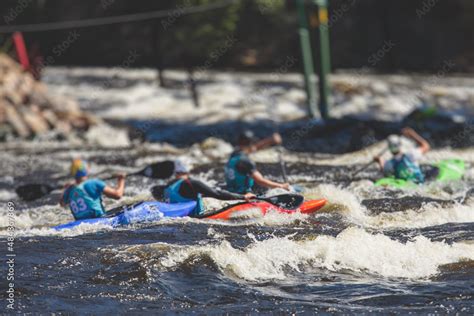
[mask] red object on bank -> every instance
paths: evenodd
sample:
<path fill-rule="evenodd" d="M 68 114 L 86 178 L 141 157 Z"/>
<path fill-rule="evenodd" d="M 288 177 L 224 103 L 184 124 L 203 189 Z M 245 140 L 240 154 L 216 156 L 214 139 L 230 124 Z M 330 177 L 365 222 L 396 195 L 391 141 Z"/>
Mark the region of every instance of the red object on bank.
<path fill-rule="evenodd" d="M 23 36 L 21 32 L 15 32 L 13 35 L 13 39 L 18 59 L 24 70 L 30 71 L 30 64 L 26 47 Z"/>

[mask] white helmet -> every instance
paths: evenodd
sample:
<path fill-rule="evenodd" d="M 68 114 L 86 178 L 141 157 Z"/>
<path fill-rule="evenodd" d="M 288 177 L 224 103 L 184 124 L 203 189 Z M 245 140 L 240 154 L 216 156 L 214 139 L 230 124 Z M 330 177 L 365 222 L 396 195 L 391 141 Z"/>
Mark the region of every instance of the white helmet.
<path fill-rule="evenodd" d="M 174 163 L 175 167 L 174 172 L 177 173 L 189 173 L 189 168 L 182 160 L 176 159 Z"/>
<path fill-rule="evenodd" d="M 389 149 L 392 154 L 396 154 L 400 152 L 401 151 L 402 141 L 400 136 L 396 135 L 390 135 L 388 138 L 388 145 Z"/>

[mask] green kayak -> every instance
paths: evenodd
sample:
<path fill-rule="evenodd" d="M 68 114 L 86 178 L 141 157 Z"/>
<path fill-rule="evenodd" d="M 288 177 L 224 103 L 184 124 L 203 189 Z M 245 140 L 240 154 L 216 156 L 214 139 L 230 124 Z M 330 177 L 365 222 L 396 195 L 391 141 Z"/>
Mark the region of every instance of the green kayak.
<path fill-rule="evenodd" d="M 460 180 L 463 176 L 465 172 L 465 164 L 463 160 L 457 159 L 447 159 L 441 161 L 433 166 L 438 169 L 438 173 L 434 181 L 438 181 L 442 182 L 445 181 Z M 418 185 L 413 182 L 401 179 L 397 179 L 393 177 L 387 177 L 377 180 L 375 183 L 376 186 L 387 186 L 395 188 L 406 188 L 415 187 Z"/>

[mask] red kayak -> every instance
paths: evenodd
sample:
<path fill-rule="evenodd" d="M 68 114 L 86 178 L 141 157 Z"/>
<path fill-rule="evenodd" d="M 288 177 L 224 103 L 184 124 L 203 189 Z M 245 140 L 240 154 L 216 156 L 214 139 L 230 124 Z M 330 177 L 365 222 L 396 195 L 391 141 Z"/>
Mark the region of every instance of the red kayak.
<path fill-rule="evenodd" d="M 299 208 L 292 210 L 284 209 L 264 201 L 253 202 L 249 203 L 245 202 L 232 205 L 229 206 L 209 214 L 204 214 L 199 218 L 216 219 L 224 220 L 244 218 L 260 217 L 271 211 L 275 211 L 282 213 L 290 214 L 299 212 L 305 214 L 314 213 L 323 207 L 328 202 L 324 199 L 319 199 L 317 200 L 313 200 L 305 201 Z"/>

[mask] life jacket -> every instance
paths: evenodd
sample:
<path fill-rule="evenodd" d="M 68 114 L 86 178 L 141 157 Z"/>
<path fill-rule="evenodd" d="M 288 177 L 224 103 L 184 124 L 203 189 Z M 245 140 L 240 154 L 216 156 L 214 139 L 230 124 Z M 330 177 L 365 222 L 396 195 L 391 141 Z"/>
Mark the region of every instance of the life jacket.
<path fill-rule="evenodd" d="M 193 201 L 196 201 L 197 203 L 196 207 L 190 215 L 201 215 L 204 211 L 204 207 L 201 193 L 196 194 L 193 187 L 191 183 L 188 179 L 181 179 L 176 181 L 170 185 L 164 190 L 164 194 L 165 202 L 170 203 L 181 203 Z M 179 193 L 182 183 L 184 182 L 188 183 L 197 197 L 197 200 L 189 198 L 184 197 Z"/>
<path fill-rule="evenodd" d="M 99 203 L 94 199 L 85 191 L 84 186 L 86 182 L 70 187 L 67 192 L 65 201 L 68 205 L 73 215 L 76 220 L 83 219 L 102 217 L 105 213 L 101 199 Z"/>
<path fill-rule="evenodd" d="M 254 185 L 254 179 L 249 175 L 240 173 L 237 169 L 238 164 L 245 155 L 245 154 L 240 152 L 232 155 L 227 164 L 225 168 L 225 176 L 227 188 L 231 192 L 243 194 L 246 193 L 251 192 Z"/>
<path fill-rule="evenodd" d="M 394 170 L 396 178 L 414 182 L 415 183 L 423 183 L 425 179 L 424 180 L 424 175 L 420 167 L 411 159 L 405 154 L 403 154 L 400 160 L 395 159 L 393 160 L 394 164 Z"/>

